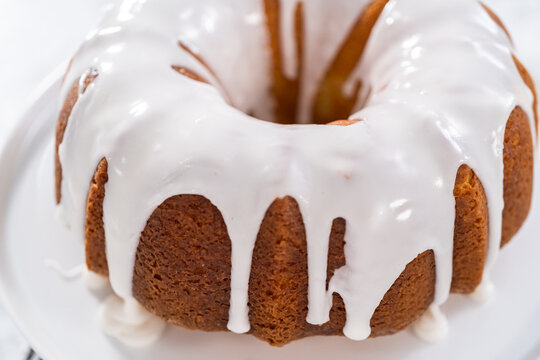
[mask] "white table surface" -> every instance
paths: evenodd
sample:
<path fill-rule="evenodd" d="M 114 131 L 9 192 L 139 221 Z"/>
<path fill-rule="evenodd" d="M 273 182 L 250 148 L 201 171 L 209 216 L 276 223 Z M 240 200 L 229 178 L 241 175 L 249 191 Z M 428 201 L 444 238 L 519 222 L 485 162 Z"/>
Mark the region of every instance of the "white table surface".
<path fill-rule="evenodd" d="M 110 0 L 0 0 L 0 148 L 22 112 L 27 105 L 38 83 L 61 64 L 69 59 L 90 29 L 99 19 L 104 7 Z M 540 0 L 485 0 L 501 17 L 510 30 L 520 56 L 538 84 L 540 79 Z M 0 360 L 15 360 L 24 359 L 29 347 L 0 306 Z"/>

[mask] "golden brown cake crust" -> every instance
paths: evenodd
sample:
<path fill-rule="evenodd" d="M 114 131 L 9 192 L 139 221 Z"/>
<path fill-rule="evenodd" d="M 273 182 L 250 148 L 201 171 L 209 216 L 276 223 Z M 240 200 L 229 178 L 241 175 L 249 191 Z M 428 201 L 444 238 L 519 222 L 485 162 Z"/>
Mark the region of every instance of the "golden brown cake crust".
<path fill-rule="evenodd" d="M 201 82 L 208 83 L 208 81 L 198 74 L 192 70 L 189 69 L 185 67 L 173 65 L 172 68 L 174 70 L 180 74 L 194 80 Z"/>
<path fill-rule="evenodd" d="M 336 120 L 326 124 L 329 125 L 342 126 L 346 126 L 354 124 L 362 120 Z"/>
<path fill-rule="evenodd" d="M 308 280 L 306 239 L 304 227 L 296 201 L 290 197 L 286 197 L 274 201 L 267 211 L 258 234 L 254 249 L 249 285 L 249 316 L 253 335 L 267 341 L 271 344 L 278 345 L 303 336 L 307 311 L 307 284 Z"/>
<path fill-rule="evenodd" d="M 218 209 L 202 196 L 194 195 L 179 195 L 166 200 L 151 216 L 141 236 L 136 256 L 133 279 L 133 296 L 153 313 L 173 324 L 192 329 L 199 329 L 209 331 L 226 329 L 228 319 L 230 290 L 231 244 L 224 221 Z"/>
<path fill-rule="evenodd" d="M 105 235 L 103 217 L 103 203 L 105 196 L 105 186 L 108 181 L 108 164 L 106 159 L 102 159 L 97 168 L 90 186 L 88 197 L 86 213 L 85 236 L 85 245 L 86 263 L 89 270 L 108 277 L 108 265 L 106 253 Z"/>
<path fill-rule="evenodd" d="M 489 225 L 487 200 L 481 183 L 472 169 L 466 165 L 462 165 L 458 170 L 453 191 L 455 199 L 456 216 L 454 226 L 453 269 L 451 287 L 451 292 L 458 293 L 471 293 L 481 282 L 488 246 Z"/>
<path fill-rule="evenodd" d="M 504 201 L 501 246 L 506 245 L 517 232 L 527 217 L 531 205 L 533 186 L 533 174 L 534 158 L 533 153 L 534 149 L 528 117 L 521 107 L 516 107 L 510 116 L 505 130 L 503 155 L 504 163 L 504 182 L 503 180 L 504 191 L 503 195 Z"/>

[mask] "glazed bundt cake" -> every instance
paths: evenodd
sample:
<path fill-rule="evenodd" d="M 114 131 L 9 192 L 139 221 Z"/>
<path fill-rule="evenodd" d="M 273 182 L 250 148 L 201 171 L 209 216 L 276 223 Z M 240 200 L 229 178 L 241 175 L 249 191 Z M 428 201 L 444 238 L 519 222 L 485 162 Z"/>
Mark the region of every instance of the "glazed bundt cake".
<path fill-rule="evenodd" d="M 248 333 L 277 346 L 311 335 L 343 335 L 356 340 L 395 333 L 409 326 L 427 311 L 435 314 L 450 292 L 468 294 L 489 286 L 489 272 L 500 250 L 517 232 L 529 212 L 533 183 L 533 143 L 536 136 L 537 106 L 533 81 L 515 55 L 510 36 L 494 13 L 476 0 L 412 0 L 238 0 L 155 0 L 125 1 L 113 8 L 76 54 L 65 77 L 56 137 L 56 195 L 61 211 L 78 237 L 84 237 L 88 270 L 109 277 L 116 298 L 104 306 L 128 306 L 149 322 L 158 317 L 169 323 L 191 329 Z M 135 324 L 117 314 L 115 326 Z"/>

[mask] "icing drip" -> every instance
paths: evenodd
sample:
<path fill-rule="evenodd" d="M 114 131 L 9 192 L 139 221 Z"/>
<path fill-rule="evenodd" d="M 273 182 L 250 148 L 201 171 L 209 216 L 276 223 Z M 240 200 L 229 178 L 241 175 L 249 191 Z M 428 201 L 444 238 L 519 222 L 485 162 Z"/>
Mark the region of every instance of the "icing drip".
<path fill-rule="evenodd" d="M 51 259 L 44 259 L 44 266 L 52 270 L 62 278 L 65 280 L 72 280 L 80 277 L 85 267 L 83 264 L 74 267 L 70 269 L 66 269 L 62 267 L 58 261 Z"/>
<path fill-rule="evenodd" d="M 274 199 L 290 195 L 298 201 L 307 234 L 309 289 L 308 323 L 322 324 L 328 321 L 333 291 L 342 295 L 347 313 L 344 335 L 360 341 L 370 335 L 370 317 L 391 285 L 410 261 L 425 250 L 433 249 L 436 262 L 435 306 L 415 327 L 422 331 L 441 317 L 437 306 L 448 297 L 452 273 L 452 252 L 455 208 L 453 189 L 456 172 L 461 164 L 468 164 L 482 181 L 489 206 L 490 236 L 486 275 L 496 258 L 500 244 L 503 172 L 502 151 L 506 121 L 514 107 L 521 106 L 532 120 L 532 94 L 522 80 L 512 60 L 512 47 L 504 32 L 497 27 L 478 2 L 467 0 L 390 0 L 373 29 L 364 54 L 349 82 L 363 81 L 362 107 L 349 118 L 364 120 L 349 126 L 284 126 L 258 120 L 243 113 L 255 109 L 255 115 L 270 118 L 271 106 L 268 44 L 262 5 L 257 1 L 129 0 L 112 9 L 76 55 L 63 89 L 64 99 L 71 85 L 91 68 L 100 74 L 75 104 L 59 152 L 64 172 L 61 207 L 72 229 L 83 239 L 88 184 L 100 160 L 106 157 L 110 169 L 103 209 L 111 287 L 126 303 L 126 309 L 118 298 L 109 299 L 101 313 L 106 331 L 131 343 L 154 338 L 160 331 L 155 318 L 142 314 L 131 293 L 134 260 L 139 238 L 148 218 L 163 201 L 177 194 L 201 194 L 210 200 L 221 211 L 232 242 L 232 261 L 229 330 L 246 333 L 250 328 L 247 303 L 252 251 L 259 227 L 267 209 Z M 304 55 L 299 121 L 308 122 L 312 98 L 341 41 L 368 1 L 312 1 L 304 1 L 305 26 Z M 332 221 L 340 216 L 347 221 L 345 255 L 347 264 L 336 271 L 326 290 L 328 242 Z M 288 44 L 296 1 L 282 1 L 283 37 Z M 209 81 L 209 85 L 178 74 L 170 66 L 185 67 Z M 180 41 L 207 63 L 208 68 L 189 52 L 177 45 Z M 222 84 L 231 102 L 226 102 L 218 84 Z M 285 57 L 295 56 L 286 44 Z M 286 57 L 285 72 L 294 63 Z M 137 325 L 128 332 L 125 325 Z"/>
<path fill-rule="evenodd" d="M 117 296 L 111 295 L 103 303 L 100 307 L 98 313 L 99 321 L 106 334 L 116 338 L 123 343 L 129 346 L 138 347 L 144 347 L 153 343 L 159 339 L 166 326 L 165 322 L 146 311 L 136 300 L 132 299 L 123 300 Z"/>
<path fill-rule="evenodd" d="M 104 276 L 91 271 L 84 265 L 82 273 L 82 278 L 83 282 L 88 289 L 95 291 L 100 291 L 108 287 L 109 283 L 108 278 Z"/>
<path fill-rule="evenodd" d="M 479 303 L 486 303 L 490 301 L 494 298 L 495 294 L 495 289 L 493 284 L 485 275 L 483 281 L 470 296 L 473 300 Z"/>
<path fill-rule="evenodd" d="M 424 314 L 424 315 L 413 324 L 413 328 L 416 335 L 423 340 L 430 343 L 436 343 L 444 339 L 448 331 L 448 322 L 445 316 L 437 306 L 431 306 Z"/>
<path fill-rule="evenodd" d="M 282 62 L 282 70 L 285 76 L 291 79 L 297 77 L 297 69 L 298 63 L 296 47 L 295 28 L 295 13 L 298 2 L 298 0 L 284 0 L 279 2 L 280 6 L 281 33 L 280 36 L 282 47 L 282 53 L 284 54 L 284 58 Z"/>
<path fill-rule="evenodd" d="M 82 279 L 83 283 L 91 290 L 96 290 L 96 291 L 104 289 L 109 283 L 108 278 L 96 273 L 89 270 L 85 264 L 81 264 L 72 268 L 67 270 L 62 267 L 58 261 L 50 259 L 44 259 L 44 265 L 48 268 L 56 272 L 62 279 L 67 280 Z"/>

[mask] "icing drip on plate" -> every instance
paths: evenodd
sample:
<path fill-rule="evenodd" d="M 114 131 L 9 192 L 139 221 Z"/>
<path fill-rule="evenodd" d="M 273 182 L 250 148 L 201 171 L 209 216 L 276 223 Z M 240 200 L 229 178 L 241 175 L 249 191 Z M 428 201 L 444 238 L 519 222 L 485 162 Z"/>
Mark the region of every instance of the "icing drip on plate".
<path fill-rule="evenodd" d="M 261 121 L 244 113 L 268 116 L 271 99 L 270 68 L 262 3 L 257 1 L 129 0 L 112 9 L 76 55 L 63 87 L 64 99 L 71 85 L 90 69 L 100 74 L 74 105 L 59 152 L 63 170 L 61 209 L 68 223 L 82 240 L 88 187 L 98 163 L 105 157 L 110 167 L 103 209 L 111 287 L 120 298 L 110 298 L 101 313 L 107 332 L 131 344 L 157 338 L 159 320 L 145 313 L 132 297 L 133 266 L 140 235 L 153 211 L 169 197 L 180 194 L 204 195 L 221 211 L 232 242 L 232 262 L 229 330 L 240 333 L 250 331 L 247 302 L 252 250 L 264 214 L 274 199 L 290 195 L 298 201 L 307 235 L 309 287 L 309 323 L 322 324 L 328 321 L 334 291 L 342 296 L 348 314 L 344 334 L 357 341 L 370 336 L 370 318 L 383 297 L 405 266 L 423 251 L 434 250 L 436 265 L 435 305 L 417 327 L 426 328 L 427 318 L 440 319 L 438 308 L 448 297 L 452 274 L 452 250 L 455 212 L 453 190 L 456 173 L 461 164 L 469 164 L 483 183 L 489 207 L 490 235 L 486 275 L 496 259 L 500 243 L 503 175 L 502 151 L 506 121 L 515 106 L 522 106 L 532 123 L 532 94 L 522 80 L 512 60 L 512 46 L 506 35 L 493 21 L 478 2 L 467 0 L 390 0 L 373 29 L 362 59 L 349 82 L 361 81 L 373 92 L 360 94 L 364 107 L 349 118 L 363 120 L 347 127 L 308 125 L 285 126 Z M 305 59 L 299 117 L 308 119 L 313 95 L 339 44 L 368 1 L 304 1 Z M 336 271 L 326 290 L 328 240 L 333 219 L 340 217 L 346 219 L 346 265 Z M 288 38 L 296 2 L 285 0 L 282 35 Z M 210 82 L 199 82 L 175 72 L 171 66 L 186 67 Z M 284 65 L 289 70 L 295 59 L 285 58 Z M 342 21 L 327 26 L 327 18 Z M 181 40 L 191 51 L 177 45 Z"/>
<path fill-rule="evenodd" d="M 81 277 L 85 267 L 83 263 L 70 269 L 63 268 L 59 262 L 55 260 L 51 259 L 44 259 L 44 266 L 54 271 L 60 277 L 65 280 L 72 280 Z"/>
<path fill-rule="evenodd" d="M 494 298 L 495 294 L 495 290 L 494 285 L 490 280 L 484 277 L 483 282 L 476 288 L 474 292 L 469 295 L 475 301 L 481 304 L 486 303 L 490 301 Z"/>
<path fill-rule="evenodd" d="M 89 270 L 85 264 L 81 264 L 72 268 L 67 270 L 62 267 L 58 261 L 51 259 L 44 259 L 44 266 L 56 272 L 57 275 L 61 278 L 68 281 L 82 279 L 82 281 L 87 288 L 91 290 L 97 291 L 105 289 L 109 283 L 108 278 L 104 276 Z"/>
<path fill-rule="evenodd" d="M 414 333 L 423 340 L 430 343 L 436 343 L 444 339 L 448 331 L 448 322 L 445 316 L 437 306 L 431 306 L 424 314 L 424 315 L 413 324 Z"/>
<path fill-rule="evenodd" d="M 106 334 L 116 338 L 124 344 L 135 347 L 145 347 L 155 342 L 162 334 L 166 326 L 165 322 L 146 311 L 136 300 L 132 299 L 124 300 L 114 295 L 110 295 L 102 304 L 98 312 L 99 321 Z"/>

